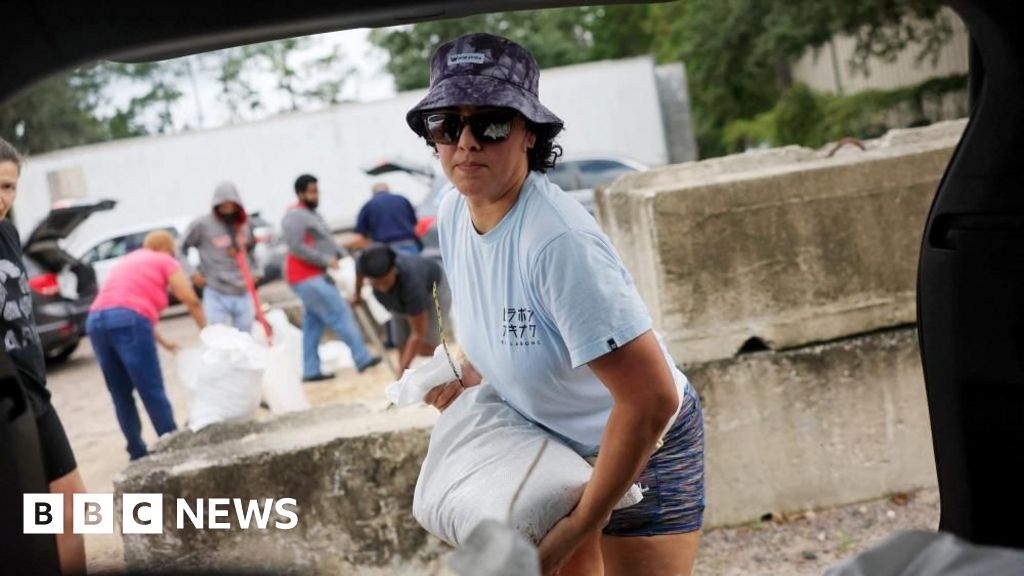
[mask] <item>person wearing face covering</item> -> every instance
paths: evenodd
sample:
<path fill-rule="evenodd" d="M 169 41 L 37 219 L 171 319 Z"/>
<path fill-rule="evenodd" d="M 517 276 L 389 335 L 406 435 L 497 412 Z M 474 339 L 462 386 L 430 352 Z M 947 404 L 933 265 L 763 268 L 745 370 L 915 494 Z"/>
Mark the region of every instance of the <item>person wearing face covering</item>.
<path fill-rule="evenodd" d="M 288 249 L 285 267 L 286 281 L 303 303 L 303 382 L 313 382 L 333 378 L 333 374 L 321 373 L 318 348 L 325 329 L 330 327 L 349 348 L 358 371 L 361 372 L 380 363 L 382 357 L 372 355 L 366 346 L 349 303 L 343 299 L 333 281 L 327 274 L 327 269 L 339 269 L 339 259 L 346 253 L 334 240 L 333 233 L 317 210 L 319 203 L 318 179 L 305 173 L 296 179 L 294 187 L 298 202 L 287 211 L 282 221 L 282 234 Z"/>
<path fill-rule="evenodd" d="M 193 284 L 203 288 L 203 307 L 209 324 L 228 324 L 246 333 L 250 332 L 255 316 L 255 309 L 238 256 L 244 253 L 250 270 L 255 270 L 252 254 L 255 244 L 252 228 L 237 188 L 230 182 L 223 182 L 216 187 L 213 197 L 211 212 L 195 220 L 190 226 L 181 241 L 180 248 L 183 255 L 192 247 L 198 249 L 200 260 L 199 270 L 192 274 Z"/>

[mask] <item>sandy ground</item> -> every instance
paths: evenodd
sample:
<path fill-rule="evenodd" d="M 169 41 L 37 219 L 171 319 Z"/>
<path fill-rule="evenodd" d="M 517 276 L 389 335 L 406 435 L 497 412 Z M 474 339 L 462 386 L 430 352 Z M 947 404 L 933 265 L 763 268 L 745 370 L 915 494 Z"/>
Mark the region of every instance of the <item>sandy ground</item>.
<path fill-rule="evenodd" d="M 797 576 L 822 573 L 825 568 L 877 542 L 896 529 L 934 529 L 938 520 L 938 498 L 935 490 L 926 491 L 787 518 L 766 520 L 741 527 L 711 531 L 703 537 L 695 574 L 721 576 L 756 574 Z M 51 368 L 48 379 L 54 402 L 66 427 L 88 489 L 92 492 L 113 492 L 113 479 L 128 463 L 127 453 L 99 367 L 86 340 L 66 364 Z M 312 405 L 321 405 L 337 402 L 357 402 L 384 406 L 383 388 L 394 379 L 384 363 L 362 374 L 347 369 L 337 373 L 333 380 L 303 386 Z M 116 571 L 123 567 L 123 550 L 119 535 L 86 535 L 89 572 Z M 160 357 L 167 388 L 180 426 L 187 418 L 187 396 L 176 380 L 174 356 L 161 350 Z M 198 345 L 197 330 L 188 316 L 163 319 L 157 329 L 183 347 Z M 155 434 L 140 405 L 146 442 L 155 442 Z"/>

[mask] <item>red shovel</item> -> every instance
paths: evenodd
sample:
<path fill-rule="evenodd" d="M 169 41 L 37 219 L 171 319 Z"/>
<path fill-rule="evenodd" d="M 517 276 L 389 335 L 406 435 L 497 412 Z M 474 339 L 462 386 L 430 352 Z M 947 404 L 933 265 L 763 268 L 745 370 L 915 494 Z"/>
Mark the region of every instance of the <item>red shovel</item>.
<path fill-rule="evenodd" d="M 249 266 L 246 252 L 243 250 L 238 250 L 235 256 L 243 276 L 245 280 L 248 291 L 254 303 L 256 318 L 263 328 L 265 333 L 268 345 L 272 345 L 272 333 L 271 328 L 265 317 L 259 297 L 257 293 L 255 284 L 253 280 Z"/>

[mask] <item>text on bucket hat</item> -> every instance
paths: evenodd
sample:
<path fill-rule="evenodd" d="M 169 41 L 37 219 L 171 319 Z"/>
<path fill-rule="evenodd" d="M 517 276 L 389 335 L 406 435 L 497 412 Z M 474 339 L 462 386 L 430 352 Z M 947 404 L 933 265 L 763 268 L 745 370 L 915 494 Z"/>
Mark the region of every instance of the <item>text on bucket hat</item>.
<path fill-rule="evenodd" d="M 538 96 L 539 69 L 535 60 L 525 48 L 508 39 L 484 33 L 475 33 L 462 36 L 440 46 L 431 59 L 430 87 L 427 95 L 407 113 L 406 120 L 411 129 L 421 136 L 426 136 L 421 116 L 424 111 L 463 106 L 513 108 L 534 124 L 563 125 L 562 120 L 540 103 Z"/>

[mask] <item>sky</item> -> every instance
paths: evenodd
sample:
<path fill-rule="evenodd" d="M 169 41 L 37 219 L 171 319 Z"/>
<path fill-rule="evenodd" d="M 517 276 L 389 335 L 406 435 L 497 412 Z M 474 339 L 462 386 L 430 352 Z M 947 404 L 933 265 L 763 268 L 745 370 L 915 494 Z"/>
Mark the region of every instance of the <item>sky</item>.
<path fill-rule="evenodd" d="M 340 49 L 345 67 L 352 66 L 355 72 L 343 89 L 342 100 L 369 101 L 390 98 L 396 93 L 391 75 L 386 72 L 387 53 L 371 44 L 368 39 L 369 29 L 355 29 L 311 36 L 311 48 L 295 52 L 295 61 L 300 62 L 328 54 L 336 47 Z M 176 131 L 187 129 L 208 129 L 228 124 L 230 120 L 229 110 L 219 97 L 220 87 L 216 79 L 216 70 L 201 70 L 198 58 L 190 57 L 195 65 L 195 84 L 185 78 L 179 85 L 183 95 L 172 108 Z M 277 77 L 271 73 L 260 73 L 252 78 L 266 112 L 246 119 L 253 120 L 272 115 L 287 108 L 285 96 L 273 88 Z M 146 93 L 146 86 L 121 80 L 111 85 L 108 95 L 110 103 L 99 110 L 102 115 L 108 115 L 116 108 L 123 108 L 133 98 Z M 154 108 L 147 120 L 148 124 L 155 125 L 157 112 Z"/>

